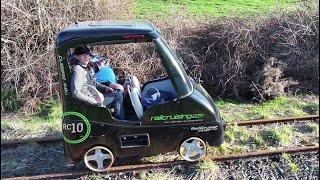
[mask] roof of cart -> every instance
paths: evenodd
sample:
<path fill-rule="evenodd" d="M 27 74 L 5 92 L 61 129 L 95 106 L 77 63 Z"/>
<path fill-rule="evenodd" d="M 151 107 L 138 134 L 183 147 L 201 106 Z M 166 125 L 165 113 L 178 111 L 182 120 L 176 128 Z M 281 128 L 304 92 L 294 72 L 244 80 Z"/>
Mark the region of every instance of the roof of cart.
<path fill-rule="evenodd" d="M 79 39 L 84 38 L 88 39 L 90 38 L 109 37 L 113 37 L 113 38 L 122 36 L 131 35 L 145 35 L 145 36 L 153 39 L 157 38 L 160 34 L 158 30 L 153 24 L 146 22 L 132 22 L 110 21 L 86 21 L 82 22 L 78 22 L 70 25 L 66 27 L 58 33 L 57 38 L 57 47 L 61 46 L 71 40 Z"/>

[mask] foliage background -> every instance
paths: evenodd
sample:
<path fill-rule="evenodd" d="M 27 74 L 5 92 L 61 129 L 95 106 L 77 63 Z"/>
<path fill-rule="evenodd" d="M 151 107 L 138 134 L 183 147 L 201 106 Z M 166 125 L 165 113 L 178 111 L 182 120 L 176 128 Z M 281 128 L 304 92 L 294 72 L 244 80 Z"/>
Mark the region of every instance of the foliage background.
<path fill-rule="evenodd" d="M 249 99 L 260 101 L 280 96 L 285 93 L 310 92 L 318 93 L 319 85 L 319 10 L 318 1 L 299 2 L 296 7 L 290 11 L 277 9 L 269 14 L 264 13 L 263 16 L 256 15 L 252 17 L 224 16 L 222 15 L 218 18 L 213 16 L 199 17 L 190 16 L 185 10 L 184 6 L 178 6 L 170 10 L 170 16 L 159 17 L 157 13 L 146 16 L 140 16 L 133 7 L 138 2 L 131 0 L 122 0 L 118 1 L 106 0 L 84 0 L 80 1 L 72 0 L 65 1 L 37 0 L 2 0 L 1 6 L 1 111 L 11 111 L 19 109 L 28 114 L 37 113 L 46 102 L 59 97 L 56 87 L 57 83 L 57 73 L 54 54 L 55 38 L 58 32 L 64 27 L 77 21 L 94 20 L 141 20 L 151 22 L 160 29 L 164 37 L 183 61 L 188 74 L 201 83 L 213 97 L 235 97 L 239 99 Z M 139 55 L 142 50 L 128 45 L 125 49 L 119 49 L 124 56 L 114 56 L 114 66 L 121 72 L 134 72 L 144 83 L 150 76 L 145 76 L 148 66 L 138 66 L 141 61 L 150 61 L 153 52 L 144 56 Z M 137 57 L 142 58 L 140 62 L 129 61 L 124 68 L 120 66 L 129 57 Z"/>

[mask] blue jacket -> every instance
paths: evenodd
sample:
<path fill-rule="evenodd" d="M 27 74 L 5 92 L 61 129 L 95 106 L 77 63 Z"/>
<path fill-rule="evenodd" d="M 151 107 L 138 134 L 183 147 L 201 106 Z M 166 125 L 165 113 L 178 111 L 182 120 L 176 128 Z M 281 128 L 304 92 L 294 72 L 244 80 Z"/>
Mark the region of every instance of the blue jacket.
<path fill-rule="evenodd" d="M 113 70 L 110 66 L 105 66 L 101 68 L 96 74 L 96 81 L 102 83 L 116 83 L 116 78 L 115 74 Z"/>

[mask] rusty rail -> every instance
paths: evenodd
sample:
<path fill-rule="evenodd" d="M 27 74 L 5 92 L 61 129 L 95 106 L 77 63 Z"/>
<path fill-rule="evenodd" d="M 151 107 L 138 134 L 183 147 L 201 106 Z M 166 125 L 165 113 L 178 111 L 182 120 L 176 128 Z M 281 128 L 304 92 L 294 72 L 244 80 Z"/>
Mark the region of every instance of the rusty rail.
<path fill-rule="evenodd" d="M 243 121 L 233 122 L 227 123 L 227 126 L 231 126 L 235 125 L 240 126 L 259 125 L 260 125 L 276 123 L 296 122 L 300 121 L 304 121 L 319 120 L 319 115 L 309 115 L 311 116 L 296 117 L 282 118 L 264 119 L 256 119 Z"/>
<path fill-rule="evenodd" d="M 214 161 L 223 161 L 244 158 L 248 158 L 259 157 L 270 156 L 285 153 L 291 153 L 306 152 L 319 151 L 319 146 L 309 146 L 305 147 L 288 148 L 275 150 L 267 150 L 255 152 L 244 153 L 238 154 L 234 154 L 223 156 L 212 156 L 208 158 Z M 107 173 L 112 173 L 132 171 L 137 171 L 158 168 L 171 168 L 175 166 L 182 165 L 189 165 L 196 164 L 196 162 L 178 161 L 174 161 L 172 162 L 168 162 L 153 164 L 126 165 L 126 166 L 111 167 Z M 79 172 L 71 172 L 63 173 L 51 174 L 32 176 L 16 177 L 10 178 L 6 178 L 7 180 L 38 179 L 52 179 L 75 178 L 79 178 L 79 177 L 92 174 L 94 172 L 88 171 L 81 171 Z"/>
<path fill-rule="evenodd" d="M 1 140 L 1 147 L 5 147 L 16 146 L 20 144 L 25 144 L 33 142 L 40 143 L 52 143 L 62 141 L 62 138 L 60 137 L 44 137 L 40 138 L 34 138 L 19 140 L 14 140 L 6 141 L 2 142 Z"/>
<path fill-rule="evenodd" d="M 236 125 L 239 126 L 261 125 L 267 124 L 278 123 L 294 122 L 303 121 L 319 120 L 319 115 L 309 115 L 311 116 L 295 117 L 284 118 L 264 119 L 257 119 L 242 121 L 237 122 L 233 122 L 227 123 L 227 127 Z M 15 146 L 20 144 L 24 144 L 32 142 L 43 143 L 50 143 L 62 141 L 62 138 L 60 137 L 45 137 L 43 138 L 36 138 L 21 140 L 13 140 L 1 142 L 1 147 Z"/>

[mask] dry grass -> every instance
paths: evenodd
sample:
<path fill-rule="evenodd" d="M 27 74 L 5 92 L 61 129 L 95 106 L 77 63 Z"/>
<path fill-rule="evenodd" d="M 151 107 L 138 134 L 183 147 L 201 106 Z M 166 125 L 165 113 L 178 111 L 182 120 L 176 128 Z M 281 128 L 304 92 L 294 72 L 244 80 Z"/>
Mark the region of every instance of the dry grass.
<path fill-rule="evenodd" d="M 318 4 L 301 4 L 300 8 L 288 14 L 278 12 L 274 15 L 263 19 L 253 20 L 230 19 L 226 18 L 218 20 L 209 20 L 198 22 L 190 20 L 185 20 L 183 15 L 173 19 L 169 22 L 159 20 L 152 22 L 161 30 L 163 35 L 170 45 L 182 59 L 189 75 L 202 83 L 212 96 L 247 98 L 262 101 L 295 90 L 291 88 L 298 81 L 300 90 L 317 92 L 319 88 L 318 84 L 319 76 L 318 68 L 319 64 L 319 25 Z M 4 0 L 1 4 L 1 28 L 2 32 L 1 39 L 1 55 L 2 61 L 1 66 L 2 74 L 1 87 L 5 89 L 13 89 L 17 99 L 22 102 L 22 111 L 32 114 L 39 111 L 39 104 L 58 95 L 53 86 L 57 83 L 57 75 L 54 53 L 55 37 L 59 30 L 77 20 L 81 21 L 88 20 L 126 20 L 132 18 L 131 9 L 133 1 L 129 0 L 115 1 L 108 0 L 60 1 L 36 0 L 30 1 L 16 0 L 18 1 Z M 152 71 L 148 71 L 149 66 L 141 66 L 141 63 L 152 64 L 154 56 L 152 51 L 147 55 L 141 55 L 139 61 L 129 63 L 123 68 L 118 67 L 127 59 L 136 60 L 135 56 L 142 51 L 131 45 L 117 52 L 114 48 L 114 65 L 120 69 L 120 78 L 128 72 L 136 74 L 143 82 L 162 75 L 163 71 L 156 69 L 160 67 L 159 63 L 154 64 Z M 1 103 L 2 112 L 8 109 L 6 103 Z M 147 71 L 150 74 L 144 75 Z"/>
<path fill-rule="evenodd" d="M 185 38 L 180 38 L 181 45 L 177 50 L 182 58 L 186 63 L 191 74 L 197 79 L 201 79 L 206 89 L 208 89 L 211 95 L 243 98 L 244 97 L 251 98 L 253 97 L 258 100 L 263 100 L 276 97 L 287 92 L 293 91 L 290 86 L 299 82 L 301 87 L 309 91 L 313 89 L 305 86 L 307 82 L 313 85 L 315 93 L 319 88 L 317 82 L 319 78 L 318 68 L 319 60 L 318 56 L 319 48 L 319 25 L 318 6 L 309 7 L 303 7 L 291 14 L 279 14 L 261 19 L 257 19 L 253 21 L 246 21 L 239 19 L 222 19 L 221 22 L 210 22 L 207 24 L 201 24 L 186 31 Z"/>
<path fill-rule="evenodd" d="M 208 154 L 216 156 L 222 155 L 226 155 L 234 153 L 238 153 L 251 152 L 259 150 L 270 150 L 279 148 L 308 146 L 312 145 L 317 146 L 319 143 L 319 136 L 318 132 L 316 128 L 310 128 L 310 123 L 299 123 L 295 124 L 274 124 L 266 126 L 256 126 L 249 128 L 239 127 L 235 126 L 229 127 L 225 133 L 226 140 L 225 143 L 218 147 L 208 147 Z M 312 122 L 312 126 L 316 126 Z M 319 125 L 318 123 L 315 124 Z"/>
<path fill-rule="evenodd" d="M 109 19 L 127 19 L 131 16 L 129 8 L 133 2 L 129 0 L 123 1 L 100 0 L 90 1 L 92 0 L 76 1 L 72 0 L 68 1 L 54 1 L 46 0 L 42 1 L 38 0 L 27 1 L 21 0 L 16 1 L 8 0 L 5 0 L 1 2 L 1 56 L 2 60 L 1 67 L 2 74 L 1 83 L 1 87 L 9 89 L 13 87 L 18 98 L 23 102 L 23 106 L 22 111 L 30 113 L 34 113 L 41 102 L 42 101 L 52 98 L 55 92 L 53 88 L 57 80 L 57 73 L 54 55 L 54 50 L 56 34 L 64 27 L 72 23 L 76 20 L 80 21 L 96 19 L 96 20 Z M 1 110 L 5 110 L 5 105 L 3 105 Z"/>

